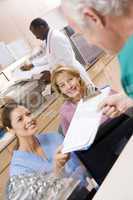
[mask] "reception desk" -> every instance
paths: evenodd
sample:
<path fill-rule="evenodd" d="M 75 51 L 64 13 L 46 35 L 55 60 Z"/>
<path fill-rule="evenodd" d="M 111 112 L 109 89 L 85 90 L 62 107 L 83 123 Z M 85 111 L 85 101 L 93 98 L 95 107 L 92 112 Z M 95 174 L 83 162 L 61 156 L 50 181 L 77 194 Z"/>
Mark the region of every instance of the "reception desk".
<path fill-rule="evenodd" d="M 133 200 L 133 183 L 132 185 L 133 177 L 133 136 L 132 136 L 127 144 L 125 148 L 116 162 L 107 176 L 93 199 L 94 200 Z"/>

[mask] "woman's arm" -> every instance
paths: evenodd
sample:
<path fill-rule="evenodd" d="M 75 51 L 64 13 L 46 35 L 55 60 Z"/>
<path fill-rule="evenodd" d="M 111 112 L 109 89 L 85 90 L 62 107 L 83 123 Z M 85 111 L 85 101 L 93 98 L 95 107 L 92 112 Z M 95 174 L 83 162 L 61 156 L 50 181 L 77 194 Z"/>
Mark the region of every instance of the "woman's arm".
<path fill-rule="evenodd" d="M 66 135 L 68 129 L 70 124 L 66 118 L 61 112 L 60 114 L 60 119 L 61 127 L 63 131 L 63 134 Z"/>
<path fill-rule="evenodd" d="M 54 173 L 57 175 L 60 173 L 66 163 L 69 159 L 70 158 L 70 154 L 64 154 L 61 152 L 62 148 L 62 146 L 59 146 L 56 152 L 54 159 Z"/>

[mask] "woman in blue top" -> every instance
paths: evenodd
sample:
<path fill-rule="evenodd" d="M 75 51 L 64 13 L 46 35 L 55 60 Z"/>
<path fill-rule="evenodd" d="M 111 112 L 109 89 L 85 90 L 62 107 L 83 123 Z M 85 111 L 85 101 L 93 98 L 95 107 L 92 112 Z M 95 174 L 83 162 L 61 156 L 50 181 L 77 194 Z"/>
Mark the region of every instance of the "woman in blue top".
<path fill-rule="evenodd" d="M 36 135 L 37 131 L 37 125 L 36 120 L 31 117 L 31 114 L 29 110 L 23 106 L 16 104 L 18 103 L 12 102 L 13 103 L 8 103 L 3 109 L 1 119 L 2 117 L 2 120 L 3 126 L 7 128 L 10 132 L 15 134 L 17 136 L 19 144 L 18 149 L 13 152 L 13 156 L 11 161 L 10 170 L 10 176 L 24 174 L 26 174 L 34 172 L 44 172 L 48 173 L 52 171 L 56 173 L 57 174 L 64 166 L 67 161 L 65 168 L 65 169 L 68 173 L 72 172 L 77 167 L 79 163 L 78 160 L 75 155 L 72 155 L 73 159 L 69 160 L 70 156 L 69 154 L 62 154 L 61 151 L 61 145 L 63 140 L 62 136 L 57 133 L 52 133 L 46 134 Z"/>

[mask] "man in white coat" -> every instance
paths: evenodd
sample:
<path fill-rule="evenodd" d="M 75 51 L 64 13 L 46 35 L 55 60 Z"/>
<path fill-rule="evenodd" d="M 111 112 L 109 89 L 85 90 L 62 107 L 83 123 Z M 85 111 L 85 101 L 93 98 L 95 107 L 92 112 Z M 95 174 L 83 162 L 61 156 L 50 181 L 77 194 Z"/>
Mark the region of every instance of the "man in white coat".
<path fill-rule="evenodd" d="M 61 64 L 68 66 L 72 66 L 74 67 L 80 72 L 81 76 L 87 85 L 90 89 L 94 88 L 94 85 L 90 79 L 88 74 L 83 66 L 76 60 L 75 55 L 69 40 L 65 34 L 64 34 L 58 30 L 52 29 L 51 29 L 46 21 L 40 18 L 37 18 L 33 20 L 30 25 L 30 30 L 34 35 L 37 39 L 39 39 L 43 41 L 44 49 L 46 45 L 46 56 L 43 57 L 38 63 L 34 62 L 33 61 L 33 65 L 42 65 L 48 64 L 48 67 L 51 72 L 55 67 L 56 65 Z"/>

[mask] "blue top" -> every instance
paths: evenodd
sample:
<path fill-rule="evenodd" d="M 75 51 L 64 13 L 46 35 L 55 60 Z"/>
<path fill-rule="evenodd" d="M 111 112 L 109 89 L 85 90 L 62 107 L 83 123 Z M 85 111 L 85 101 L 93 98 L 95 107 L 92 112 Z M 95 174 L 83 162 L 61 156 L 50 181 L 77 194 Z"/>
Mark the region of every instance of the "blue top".
<path fill-rule="evenodd" d="M 41 157 L 33 153 L 19 150 L 15 150 L 13 153 L 13 157 L 12 158 L 10 168 L 10 176 L 24 174 L 26 174 L 34 172 L 44 172 L 48 173 L 52 171 L 53 170 L 53 166 L 54 156 L 57 149 L 59 145 L 61 145 L 63 141 L 63 136 L 57 133 L 50 133 L 46 134 L 41 134 L 37 136 L 37 137 L 42 148 L 46 154 L 48 160 L 44 159 Z M 72 155 L 71 153 L 71 158 L 66 164 L 65 169 L 67 173 L 70 173 L 76 169 L 80 164 L 80 162 L 74 153 Z"/>
<path fill-rule="evenodd" d="M 129 37 L 124 46 L 121 50 L 118 55 L 119 63 L 120 61 L 121 73 L 121 79 L 123 88 L 126 93 L 129 97 L 133 98 L 133 36 Z"/>

